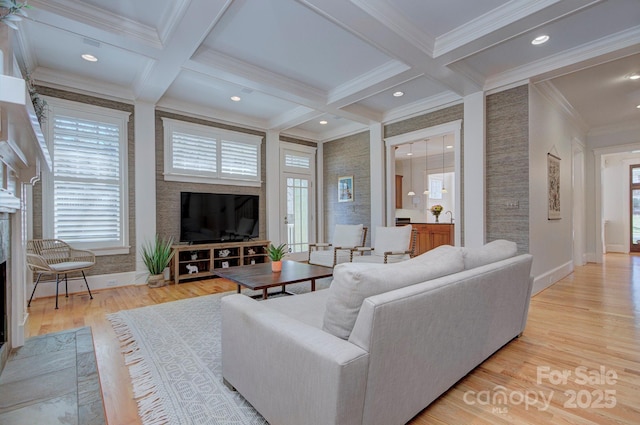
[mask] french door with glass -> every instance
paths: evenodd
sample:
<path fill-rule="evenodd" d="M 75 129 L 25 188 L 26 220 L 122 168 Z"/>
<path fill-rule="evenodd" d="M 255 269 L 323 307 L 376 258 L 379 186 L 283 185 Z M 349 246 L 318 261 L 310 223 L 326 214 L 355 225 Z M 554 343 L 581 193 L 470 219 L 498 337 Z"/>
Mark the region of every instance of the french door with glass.
<path fill-rule="evenodd" d="M 281 214 L 282 218 L 281 225 L 281 240 L 286 241 L 290 254 L 301 253 L 308 251 L 309 243 L 315 239 L 315 148 L 287 143 L 281 143 L 281 162 L 282 166 L 281 175 Z"/>

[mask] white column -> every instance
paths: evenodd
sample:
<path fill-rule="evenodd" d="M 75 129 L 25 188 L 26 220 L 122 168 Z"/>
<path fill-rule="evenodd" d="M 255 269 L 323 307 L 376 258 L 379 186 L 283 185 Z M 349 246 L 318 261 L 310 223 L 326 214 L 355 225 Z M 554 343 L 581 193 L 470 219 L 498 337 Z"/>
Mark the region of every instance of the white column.
<path fill-rule="evenodd" d="M 370 174 L 371 196 L 370 205 L 371 203 L 371 218 L 370 229 L 380 226 L 386 226 L 385 207 L 386 192 L 385 177 L 385 163 L 383 133 L 383 127 L 382 123 L 375 123 L 370 125 Z"/>
<path fill-rule="evenodd" d="M 282 219 L 280 211 L 280 163 L 279 140 L 279 131 L 268 130 L 266 134 L 266 190 L 267 228 L 266 237 L 276 246 L 281 243 L 280 225 Z"/>
<path fill-rule="evenodd" d="M 140 255 L 142 244 L 153 239 L 156 232 L 156 173 L 155 118 L 155 104 L 136 102 L 134 111 L 135 123 L 135 202 L 136 244 L 134 248 L 136 252 L 136 271 L 135 284 L 145 284 L 148 273 Z"/>
<path fill-rule="evenodd" d="M 316 240 L 319 242 L 326 242 L 324 239 L 325 218 L 324 213 L 324 170 L 323 143 L 317 142 L 316 161 L 316 218 L 317 216 L 316 225 Z"/>
<path fill-rule="evenodd" d="M 485 208 L 486 195 L 485 190 L 485 172 L 486 154 L 485 150 L 486 122 L 485 92 L 478 92 L 464 97 L 464 198 L 463 202 L 464 208 L 464 234 L 465 238 L 463 245 L 469 247 L 481 247 L 485 242 L 486 225 Z"/>

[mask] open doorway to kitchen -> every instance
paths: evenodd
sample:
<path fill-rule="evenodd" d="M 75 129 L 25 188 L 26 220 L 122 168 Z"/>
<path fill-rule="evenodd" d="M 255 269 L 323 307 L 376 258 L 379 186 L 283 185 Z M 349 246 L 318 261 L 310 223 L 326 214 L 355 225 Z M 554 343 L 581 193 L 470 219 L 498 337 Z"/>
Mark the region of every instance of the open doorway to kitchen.
<path fill-rule="evenodd" d="M 629 170 L 629 216 L 631 225 L 629 226 L 630 248 L 630 252 L 640 252 L 640 164 L 630 165 Z"/>

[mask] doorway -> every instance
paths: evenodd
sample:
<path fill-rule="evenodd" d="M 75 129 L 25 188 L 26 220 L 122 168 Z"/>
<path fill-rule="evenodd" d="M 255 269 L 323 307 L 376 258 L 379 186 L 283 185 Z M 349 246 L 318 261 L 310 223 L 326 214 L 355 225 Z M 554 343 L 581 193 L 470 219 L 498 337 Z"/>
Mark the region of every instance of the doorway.
<path fill-rule="evenodd" d="M 296 259 L 301 258 L 303 253 L 308 251 L 309 243 L 315 240 L 315 197 L 315 164 L 316 148 L 288 143 L 281 143 L 280 149 L 282 166 L 280 180 L 281 195 L 280 216 L 282 217 L 280 228 L 280 240 L 286 242 L 290 254 L 289 258 Z"/>
<path fill-rule="evenodd" d="M 640 252 L 640 165 L 631 165 L 629 175 L 629 217 L 631 225 L 629 226 L 630 248 L 630 252 Z"/>

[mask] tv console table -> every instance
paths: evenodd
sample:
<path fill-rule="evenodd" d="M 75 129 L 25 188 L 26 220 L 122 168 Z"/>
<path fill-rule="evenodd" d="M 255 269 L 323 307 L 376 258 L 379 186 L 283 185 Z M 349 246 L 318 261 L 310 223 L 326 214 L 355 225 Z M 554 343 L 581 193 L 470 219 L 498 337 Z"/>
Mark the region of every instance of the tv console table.
<path fill-rule="evenodd" d="M 203 244 L 178 244 L 171 246 L 174 253 L 171 264 L 172 279 L 177 284 L 184 280 L 198 278 L 211 277 L 215 275 L 215 270 L 225 268 L 268 262 L 268 258 L 266 254 L 266 249 L 271 241 L 259 240 L 257 241 L 230 242 Z"/>

